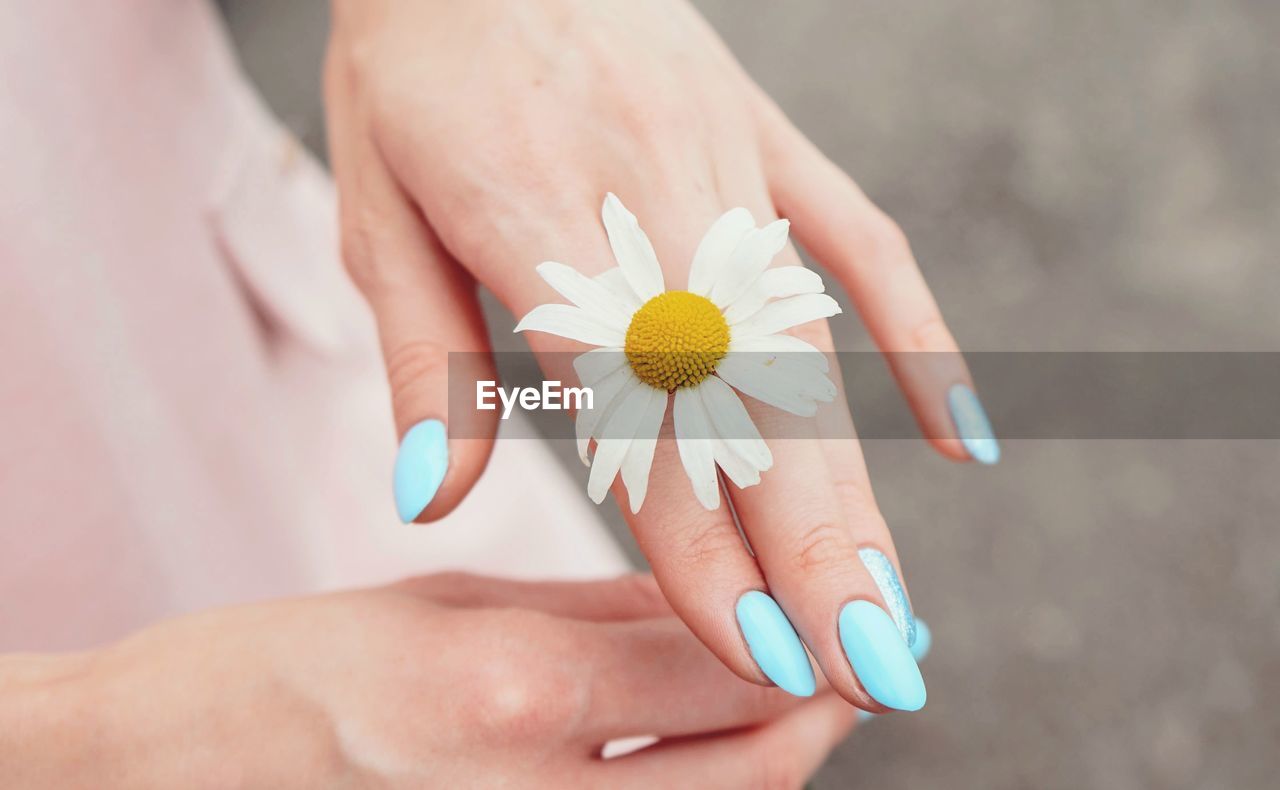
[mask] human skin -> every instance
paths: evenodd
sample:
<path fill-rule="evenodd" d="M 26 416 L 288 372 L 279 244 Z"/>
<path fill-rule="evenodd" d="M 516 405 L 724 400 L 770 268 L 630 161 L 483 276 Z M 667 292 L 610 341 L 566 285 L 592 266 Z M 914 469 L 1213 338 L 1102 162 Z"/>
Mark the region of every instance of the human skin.
<path fill-rule="evenodd" d="M 714 219 L 730 207 L 745 206 L 761 225 L 781 215 L 791 219 L 793 234 L 849 291 L 873 337 L 884 351 L 927 437 L 948 459 L 969 460 L 946 408 L 948 388 L 972 382 L 958 353 L 931 355 L 934 365 L 910 365 L 911 351 L 953 352 L 957 349 L 901 231 L 842 171 L 819 153 L 745 74 L 706 23 L 682 0 L 644 2 L 479 0 L 460 4 L 430 0 L 336 0 L 324 78 L 331 156 L 340 195 L 344 260 L 376 314 L 400 436 L 424 419 L 447 419 L 447 354 L 489 351 L 474 286 L 484 283 L 516 316 L 559 298 L 534 272 L 540 260 L 558 260 L 596 275 L 613 261 L 597 216 L 605 192 L 618 193 L 650 235 L 668 284 L 684 284 L 695 246 Z M 671 441 L 659 442 L 644 508 L 627 520 L 674 610 L 724 663 L 747 681 L 768 682 L 752 658 L 735 619 L 735 604 L 747 590 L 766 590 L 777 600 L 838 694 L 868 711 L 886 710 L 865 692 L 842 649 L 836 622 L 845 604 L 860 599 L 886 604 L 856 552 L 874 546 L 901 568 L 856 440 L 819 440 L 817 436 L 855 436 L 843 391 L 813 419 L 775 427 L 784 414 L 750 401 L 752 419 L 792 438 L 772 442 L 774 465 L 757 486 L 729 493 L 754 555 L 744 545 L 727 504 L 708 512 L 696 501 Z M 448 475 L 418 521 L 433 521 L 453 509 L 482 471 L 492 444 L 473 430 L 448 440 Z M 549 378 L 574 381 L 567 359 L 583 345 L 536 333 L 528 339 Z M 792 331 L 825 351 L 833 348 L 827 322 L 813 322 Z M 786 248 L 774 265 L 800 264 L 794 248 Z M 672 436 L 669 413 L 661 435 Z"/>
<path fill-rule="evenodd" d="M 710 655 L 675 618 L 649 576 L 586 583 L 523 583 L 444 573 L 380 588 L 210 611 L 160 624 L 101 650 L 69 656 L 0 657 L 0 786 L 7 788 L 389 787 L 800 787 L 852 725 L 855 711 L 831 692 L 802 702 L 778 690 L 743 684 Z M 646 734 L 673 738 L 632 755 L 602 760 L 598 750 L 609 739 Z"/>

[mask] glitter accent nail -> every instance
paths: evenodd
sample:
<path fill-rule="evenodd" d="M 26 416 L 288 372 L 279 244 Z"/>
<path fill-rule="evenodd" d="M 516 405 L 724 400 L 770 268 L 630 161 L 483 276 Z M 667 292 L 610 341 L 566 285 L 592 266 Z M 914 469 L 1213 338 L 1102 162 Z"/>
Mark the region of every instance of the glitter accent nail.
<path fill-rule="evenodd" d="M 917 630 L 914 616 L 899 577 L 892 563 L 885 554 L 873 548 L 865 547 L 859 550 L 859 556 L 875 582 L 885 602 L 887 609 L 909 648 L 915 643 Z"/>

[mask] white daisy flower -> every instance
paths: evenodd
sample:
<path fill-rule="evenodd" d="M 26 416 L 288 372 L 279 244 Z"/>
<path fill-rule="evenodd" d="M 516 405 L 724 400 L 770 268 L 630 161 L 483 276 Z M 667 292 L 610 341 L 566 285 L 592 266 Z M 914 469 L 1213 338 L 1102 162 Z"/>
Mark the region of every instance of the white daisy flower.
<path fill-rule="evenodd" d="M 687 290 L 665 290 L 664 277 L 651 243 L 634 217 L 611 192 L 603 202 L 603 222 L 618 266 L 593 278 L 561 263 L 545 262 L 536 269 L 542 278 L 573 305 L 547 304 L 536 307 L 520 321 L 515 331 L 540 331 L 600 347 L 576 357 L 574 365 L 582 384 L 594 391 L 593 409 L 578 412 L 575 429 L 580 457 L 591 467 L 587 493 L 599 505 L 620 471 L 634 513 L 644 501 L 655 447 L 670 396 L 674 398 L 674 426 L 679 456 L 699 501 L 709 510 L 719 507 L 718 466 L 739 489 L 754 485 L 772 464 L 772 454 L 734 390 L 800 417 L 815 415 L 818 401 L 829 402 L 836 396 L 825 356 L 810 344 L 783 332 L 798 325 L 840 313 L 817 274 L 801 266 L 768 267 L 787 242 L 789 223 L 781 219 L 758 229 L 746 208 L 734 208 L 715 221 L 694 253 Z M 590 440 L 597 442 L 594 458 L 587 458 Z"/>

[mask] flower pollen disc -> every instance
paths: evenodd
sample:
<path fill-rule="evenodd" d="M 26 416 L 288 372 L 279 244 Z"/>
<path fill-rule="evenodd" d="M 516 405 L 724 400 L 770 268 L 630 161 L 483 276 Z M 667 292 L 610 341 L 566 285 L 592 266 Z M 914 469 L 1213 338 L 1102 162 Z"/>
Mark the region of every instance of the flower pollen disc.
<path fill-rule="evenodd" d="M 730 336 L 729 327 L 719 309 L 706 297 L 686 291 L 668 291 L 653 297 L 634 313 L 626 333 L 625 352 L 628 362 L 639 379 L 652 387 L 668 391 L 698 385 L 715 371 L 717 365 L 728 352 Z"/>

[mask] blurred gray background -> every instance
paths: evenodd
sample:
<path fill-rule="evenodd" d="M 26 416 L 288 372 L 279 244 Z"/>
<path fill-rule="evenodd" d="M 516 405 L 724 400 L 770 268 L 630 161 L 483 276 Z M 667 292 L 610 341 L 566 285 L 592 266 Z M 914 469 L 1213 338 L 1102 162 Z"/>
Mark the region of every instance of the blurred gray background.
<path fill-rule="evenodd" d="M 1081 2 L 946 0 L 910 4 L 835 0 L 703 0 L 697 4 L 751 72 L 801 127 L 903 225 L 960 344 L 970 350 L 1280 350 L 1280 4 L 1269 0 Z M 892 527 L 917 610 L 935 629 L 935 649 L 925 668 L 931 699 L 923 713 L 882 717 L 857 730 L 815 780 L 816 787 L 921 788 L 1275 788 L 1280 760 L 1280 441 L 1005 441 L 1005 460 L 994 470 L 947 464 L 917 441 L 869 441 L 866 452 L 880 503 Z M 317 0 L 223 0 L 247 68 L 282 118 L 314 149 L 324 148 L 318 72 L 326 31 L 326 4 Z M 835 322 L 839 349 L 871 348 L 850 311 Z"/>

